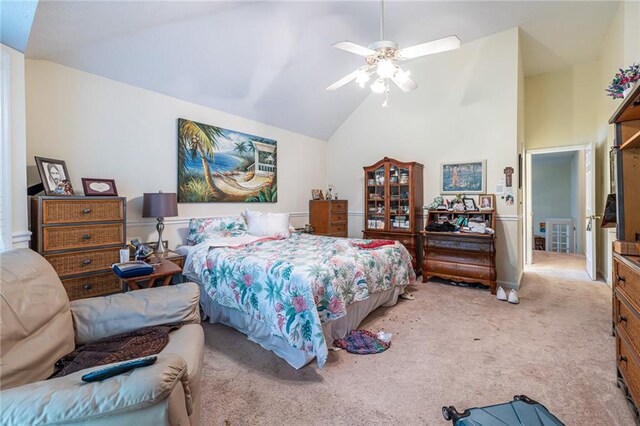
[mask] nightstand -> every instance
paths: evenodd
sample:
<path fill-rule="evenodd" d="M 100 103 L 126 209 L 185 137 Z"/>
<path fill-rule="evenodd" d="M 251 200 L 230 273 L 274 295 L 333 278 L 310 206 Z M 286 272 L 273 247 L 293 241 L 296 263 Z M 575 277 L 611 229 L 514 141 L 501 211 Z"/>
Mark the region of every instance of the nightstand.
<path fill-rule="evenodd" d="M 168 260 L 174 263 L 180 267 L 181 269 L 184 268 L 184 263 L 185 259 L 184 256 L 176 252 L 169 250 L 164 253 L 160 254 L 161 253 L 154 253 L 153 256 Z"/>
<path fill-rule="evenodd" d="M 152 288 L 157 281 L 161 282 L 160 286 L 166 286 L 170 284 L 172 277 L 182 272 L 182 268 L 175 263 L 167 259 L 160 258 L 157 256 L 152 256 L 152 258 L 147 262 L 154 265 L 154 270 L 151 274 L 121 279 L 129 290 L 138 290 L 142 288 Z"/>

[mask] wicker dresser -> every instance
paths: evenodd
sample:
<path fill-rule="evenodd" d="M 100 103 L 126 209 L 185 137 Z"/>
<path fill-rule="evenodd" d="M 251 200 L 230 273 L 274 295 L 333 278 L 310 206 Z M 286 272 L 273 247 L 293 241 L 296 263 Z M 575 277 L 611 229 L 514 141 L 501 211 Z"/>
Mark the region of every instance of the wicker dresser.
<path fill-rule="evenodd" d="M 126 198 L 120 197 L 76 197 L 42 196 L 31 198 L 31 227 L 32 235 L 31 248 L 41 254 L 52 264 L 62 281 L 70 300 L 122 292 L 122 285 L 119 279 L 111 270 L 110 265 L 119 261 L 119 250 L 125 246 Z"/>
<path fill-rule="evenodd" d="M 347 200 L 309 200 L 309 218 L 310 224 L 313 228 L 313 233 L 317 235 L 323 235 L 337 237 L 347 237 L 348 231 L 348 204 Z"/>

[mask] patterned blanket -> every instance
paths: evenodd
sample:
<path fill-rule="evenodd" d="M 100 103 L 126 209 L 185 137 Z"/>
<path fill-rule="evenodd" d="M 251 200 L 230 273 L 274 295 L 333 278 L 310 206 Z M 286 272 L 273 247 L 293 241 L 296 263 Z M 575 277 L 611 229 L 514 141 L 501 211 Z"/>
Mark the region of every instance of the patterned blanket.
<path fill-rule="evenodd" d="M 220 248 L 219 242 L 202 243 L 192 249 L 185 266 L 185 272 L 194 273 L 204 285 L 203 291 L 216 302 L 223 306 L 239 310 L 253 319 L 268 324 L 273 335 L 283 338 L 292 346 L 317 357 L 318 366 L 322 367 L 326 361 L 328 351 L 321 324 L 345 316 L 348 304 L 367 299 L 371 294 L 411 283 L 415 280 L 415 274 L 411 266 L 411 255 L 399 242 L 369 250 L 353 247 L 352 242 L 365 244 L 371 240 L 345 239 L 295 233 L 286 239 L 258 242 L 239 247 Z"/>

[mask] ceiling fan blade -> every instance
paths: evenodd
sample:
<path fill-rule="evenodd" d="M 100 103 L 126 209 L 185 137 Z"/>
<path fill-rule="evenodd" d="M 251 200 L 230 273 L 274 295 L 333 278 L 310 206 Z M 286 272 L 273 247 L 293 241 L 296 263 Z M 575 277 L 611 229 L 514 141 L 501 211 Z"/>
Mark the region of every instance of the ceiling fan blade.
<path fill-rule="evenodd" d="M 459 48 L 460 46 L 460 41 L 457 36 L 451 36 L 424 43 L 399 50 L 398 55 L 401 59 L 411 59 L 432 54 L 443 52 Z"/>
<path fill-rule="evenodd" d="M 368 56 L 377 54 L 377 52 L 366 47 L 347 41 L 338 42 L 333 44 L 332 46 L 361 56 Z"/>
<path fill-rule="evenodd" d="M 415 90 L 418 86 L 416 82 L 407 75 L 400 77 L 399 78 L 398 73 L 392 77 L 392 81 L 405 93 Z"/>
<path fill-rule="evenodd" d="M 344 77 L 340 79 L 331 85 L 326 88 L 326 90 L 331 91 L 335 90 L 339 88 L 357 78 L 358 75 L 362 69 L 366 68 L 367 67 L 363 67 L 358 69 Z"/>

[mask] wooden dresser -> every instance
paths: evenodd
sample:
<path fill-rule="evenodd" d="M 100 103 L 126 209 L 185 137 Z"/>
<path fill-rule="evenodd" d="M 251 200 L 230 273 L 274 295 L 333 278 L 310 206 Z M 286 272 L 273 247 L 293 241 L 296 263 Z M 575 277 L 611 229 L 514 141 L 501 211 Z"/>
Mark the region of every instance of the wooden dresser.
<path fill-rule="evenodd" d="M 489 287 L 492 293 L 495 294 L 496 288 L 495 235 L 463 232 L 443 232 L 421 231 L 424 248 L 424 259 L 422 265 L 423 282 L 427 282 L 429 277 L 435 276 L 459 282 L 478 283 Z M 495 216 L 494 211 L 475 211 L 461 212 L 439 211 L 428 212 L 427 223 L 441 223 L 446 222 L 453 223 L 461 217 L 469 219 L 475 218 L 488 223 L 491 228 L 495 230 Z"/>
<path fill-rule="evenodd" d="M 318 235 L 322 235 L 336 237 L 348 237 L 348 200 L 309 200 L 309 218 L 310 224 L 313 228 L 313 234 Z"/>
<path fill-rule="evenodd" d="M 613 305 L 616 340 L 616 348 L 618 379 L 618 383 L 627 396 L 631 395 L 632 401 L 637 403 L 640 399 L 640 261 L 640 257 L 624 256 L 614 252 L 613 265 L 613 290 L 614 294 Z"/>
<path fill-rule="evenodd" d="M 615 124 L 615 139 L 614 146 L 616 162 L 616 199 L 617 203 L 616 234 L 617 241 L 613 244 L 612 274 L 613 296 L 613 308 L 612 313 L 616 338 L 616 360 L 618 384 L 633 405 L 629 405 L 637 417 L 640 404 L 640 257 L 636 255 L 640 252 L 640 180 L 640 83 L 636 83 L 634 88 L 622 102 L 610 120 L 609 124 Z"/>
<path fill-rule="evenodd" d="M 125 246 L 126 206 L 126 197 L 78 197 L 42 196 L 31 198 L 31 229 L 32 233 L 31 248 L 41 254 L 52 264 L 62 281 L 70 300 L 116 293 L 123 290 L 121 282 L 109 267 L 114 263 L 119 262 L 119 250 Z"/>

